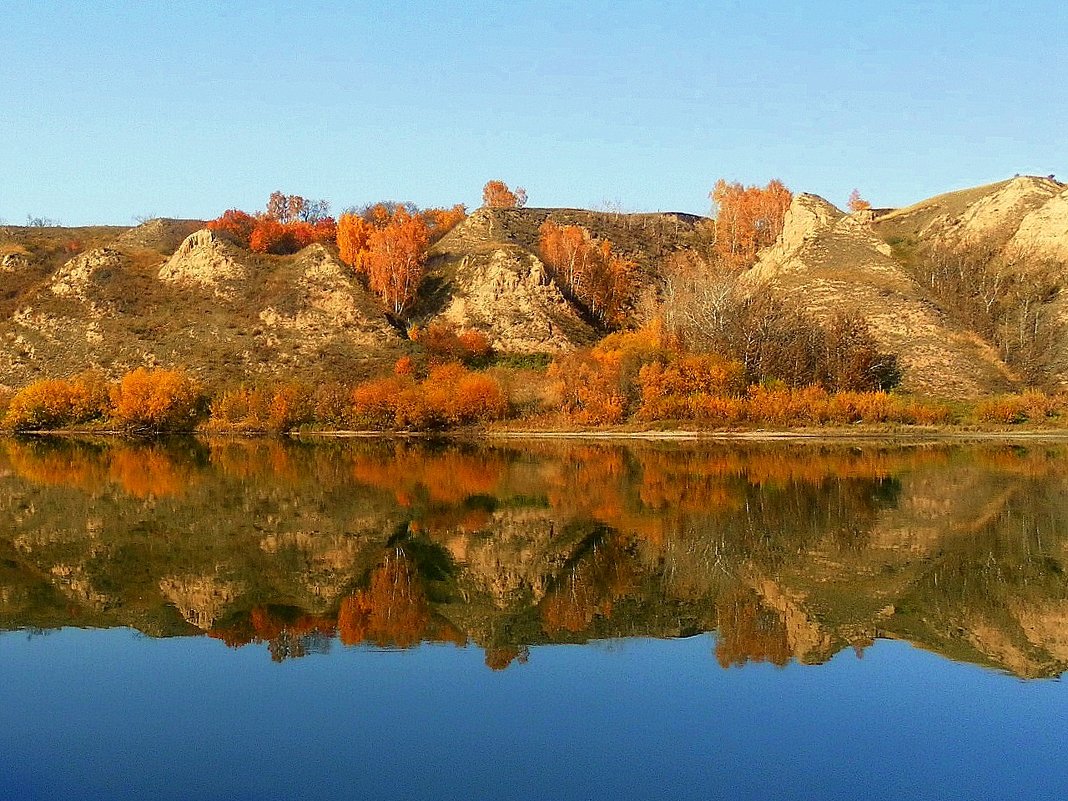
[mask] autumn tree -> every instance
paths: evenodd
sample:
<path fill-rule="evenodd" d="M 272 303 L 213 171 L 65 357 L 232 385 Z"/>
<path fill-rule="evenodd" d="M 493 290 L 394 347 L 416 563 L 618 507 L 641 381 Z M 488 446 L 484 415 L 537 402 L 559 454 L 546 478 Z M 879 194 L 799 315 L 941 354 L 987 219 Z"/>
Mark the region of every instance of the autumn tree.
<path fill-rule="evenodd" d="M 514 191 L 510 189 L 507 184 L 499 180 L 489 180 L 483 188 L 483 206 L 489 208 L 522 208 L 526 205 L 527 195 L 525 188 L 517 187 Z"/>
<path fill-rule="evenodd" d="M 196 425 L 202 398 L 199 386 L 188 374 L 181 370 L 152 369 L 140 368 L 123 376 L 111 390 L 112 415 L 118 425 L 125 429 L 137 431 L 189 431 Z"/>
<path fill-rule="evenodd" d="M 620 325 L 634 289 L 634 275 L 638 267 L 634 262 L 613 251 L 613 246 L 608 240 L 594 240 L 586 230 L 578 226 L 559 225 L 547 219 L 539 229 L 539 251 L 557 283 L 566 294 L 586 308 L 596 319 L 609 326 Z"/>
<path fill-rule="evenodd" d="M 248 248 L 251 236 L 256 226 L 257 221 L 255 217 L 243 211 L 236 209 L 230 209 L 214 220 L 208 222 L 206 227 L 210 230 L 225 233 L 243 247 Z"/>
<path fill-rule="evenodd" d="M 337 236 L 336 223 L 329 215 L 329 204 L 326 200 L 310 201 L 298 195 L 286 195 L 276 190 L 269 198 L 265 212 L 253 215 L 237 209 L 227 210 L 222 216 L 207 223 L 209 229 L 224 233 L 237 243 L 255 252 L 279 255 L 291 254 L 313 243 L 333 242 Z"/>
<path fill-rule="evenodd" d="M 466 207 L 462 204 L 457 204 L 448 209 L 440 208 L 429 209 L 421 213 L 427 224 L 431 234 L 431 241 L 437 241 L 467 217 Z"/>
<path fill-rule="evenodd" d="M 293 230 L 288 225 L 270 217 L 258 219 L 250 235 L 248 246 L 253 252 L 280 255 L 293 253 L 300 249 L 300 243 Z"/>
<path fill-rule="evenodd" d="M 423 217 L 410 215 L 405 211 L 399 210 L 385 227 L 375 229 L 368 238 L 368 280 L 371 288 L 395 315 L 401 315 L 414 299 L 422 278 L 430 236 L 430 231 Z"/>
<path fill-rule="evenodd" d="M 871 203 L 868 201 L 862 198 L 858 189 L 854 188 L 851 193 L 848 200 L 848 209 L 852 212 L 867 210 L 871 209 Z"/>
<path fill-rule="evenodd" d="M 706 260 L 692 254 L 679 254 L 667 262 L 664 311 L 669 328 L 692 350 L 717 353 L 742 363 L 747 384 L 780 381 L 795 387 L 819 385 L 833 391 L 878 391 L 895 387 L 902 377 L 895 357 L 881 350 L 864 319 L 843 311 L 822 322 L 814 319 L 796 299 L 751 292 L 737 271 L 715 258 Z"/>
<path fill-rule="evenodd" d="M 286 195 L 280 191 L 275 191 L 270 195 L 266 208 L 266 216 L 278 221 L 283 224 L 287 224 L 299 221 L 314 223 L 329 216 L 329 202 L 323 199 L 317 200 L 310 200 L 299 195 Z"/>
<path fill-rule="evenodd" d="M 369 267 L 369 239 L 376 227 L 363 216 L 354 212 L 347 212 L 340 217 L 337 224 L 337 242 L 340 260 L 352 267 L 358 274 L 367 274 Z"/>
<path fill-rule="evenodd" d="M 782 230 L 785 214 L 792 200 L 792 193 L 777 179 L 770 181 L 765 187 L 747 186 L 720 178 L 710 195 L 713 202 L 714 230 L 714 251 L 723 262 L 733 269 L 744 269 L 755 263 L 759 250 L 773 244 Z"/>

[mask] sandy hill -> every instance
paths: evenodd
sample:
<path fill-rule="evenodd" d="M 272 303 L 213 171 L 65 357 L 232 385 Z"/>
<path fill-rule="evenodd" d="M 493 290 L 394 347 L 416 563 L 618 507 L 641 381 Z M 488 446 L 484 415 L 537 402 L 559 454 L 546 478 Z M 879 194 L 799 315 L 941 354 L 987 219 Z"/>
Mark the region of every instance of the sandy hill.
<path fill-rule="evenodd" d="M 624 214 L 568 209 L 479 209 L 433 247 L 429 264 L 430 278 L 424 302 L 416 311 L 429 318 L 438 315 L 460 326 L 485 330 L 496 348 L 514 352 L 551 352 L 593 342 L 601 331 L 564 297 L 551 278 L 549 270 L 538 257 L 538 229 L 547 218 L 560 225 L 579 225 L 596 237 L 610 240 L 616 249 L 639 264 L 641 290 L 632 315 L 637 321 L 655 309 L 659 271 L 664 257 L 677 249 L 692 246 L 699 235 L 697 224 L 702 218 L 681 214 Z"/>
<path fill-rule="evenodd" d="M 826 319 L 838 312 L 855 313 L 866 319 L 882 348 L 897 355 L 904 373 L 903 387 L 918 392 L 967 397 L 1011 387 L 1011 373 L 990 346 L 971 333 L 949 327 L 940 311 L 925 298 L 925 291 L 891 255 L 891 248 L 876 235 L 864 214 L 848 215 L 817 196 L 797 195 L 788 211 L 782 235 L 745 277 L 752 291 L 778 292 L 796 299 L 818 319 Z"/>
<path fill-rule="evenodd" d="M 91 367 L 113 376 L 138 366 L 185 366 L 209 381 L 228 382 L 259 375 L 306 378 L 346 378 L 367 373 L 400 356 L 404 340 L 388 323 L 378 305 L 331 250 L 316 245 L 288 257 L 257 256 L 225 242 L 195 221 L 152 221 L 132 229 L 91 229 L 90 247 L 56 266 L 57 257 L 46 248 L 38 248 L 48 259 L 29 251 L 12 263 L 13 289 L 0 325 L 0 383 L 18 386 L 43 377 L 66 376 Z M 86 229 L 74 229 L 61 235 L 81 235 Z"/>
<path fill-rule="evenodd" d="M 917 280 L 915 260 L 925 247 L 985 249 L 1004 280 L 1028 280 L 1040 270 L 1051 270 L 1068 281 L 1068 188 L 1052 179 L 1025 176 L 985 186 L 940 195 L 902 209 L 846 214 L 821 198 L 803 194 L 796 196 L 789 210 L 782 235 L 744 278 L 753 291 L 780 292 L 797 299 L 818 318 L 825 318 L 838 311 L 854 312 L 866 318 L 882 347 L 898 356 L 907 390 L 966 398 L 1021 387 L 1021 375 L 1002 360 L 999 349 L 969 326 L 948 316 L 929 287 Z M 1068 343 L 1063 335 L 1050 347 L 1059 352 L 1049 377 L 1051 385 L 1068 382 Z M 1043 312 L 1068 322 L 1068 303 L 1056 288 L 1043 302 Z"/>
<path fill-rule="evenodd" d="M 249 375 L 351 380 L 386 368 L 412 347 L 375 299 L 329 247 L 314 246 L 292 256 L 258 256 L 214 235 L 197 220 L 153 220 L 136 227 L 50 228 L 0 227 L 0 385 L 18 386 L 43 377 L 69 375 L 93 366 L 113 375 L 140 365 L 186 366 L 211 382 L 233 382 Z M 1000 183 L 944 194 L 902 209 L 847 214 L 815 195 L 796 195 L 781 236 L 743 279 L 752 292 L 782 293 L 796 299 L 818 319 L 844 309 L 865 317 L 883 348 L 899 356 L 905 389 L 964 398 L 1023 386 L 1021 374 L 1003 361 L 996 344 L 951 315 L 916 275 L 914 258 L 930 242 L 953 247 L 977 242 L 994 249 L 1004 276 L 1056 275 L 1057 287 L 1042 301 L 1041 312 L 1068 328 L 1068 293 L 1059 292 L 1060 281 L 1068 279 L 1068 188 L 1050 178 L 1018 177 Z M 703 218 L 682 214 L 629 214 L 571 209 L 478 209 L 430 249 L 425 282 L 409 319 L 422 325 L 439 318 L 486 332 L 498 352 L 553 353 L 594 342 L 605 333 L 560 291 L 537 253 L 538 229 L 546 219 L 584 227 L 638 264 L 638 291 L 629 318 L 636 325 L 660 312 L 665 263 L 677 251 L 709 252 L 710 228 Z M 1068 383 L 1068 332 L 1048 345 L 1054 357 L 1052 383 Z"/>
<path fill-rule="evenodd" d="M 939 195 L 905 208 L 895 210 L 876 218 L 875 227 L 884 239 L 921 241 L 940 238 L 960 244 L 990 241 L 1003 245 L 1013 237 L 1025 219 L 1045 206 L 1065 190 L 1065 186 L 1049 178 L 1018 176 L 1012 179 L 993 184 Z"/>

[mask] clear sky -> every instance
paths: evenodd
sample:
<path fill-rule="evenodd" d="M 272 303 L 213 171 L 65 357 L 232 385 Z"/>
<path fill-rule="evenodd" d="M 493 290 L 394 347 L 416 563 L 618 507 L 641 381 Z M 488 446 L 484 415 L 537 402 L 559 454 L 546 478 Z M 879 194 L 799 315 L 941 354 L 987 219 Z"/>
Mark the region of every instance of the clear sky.
<path fill-rule="evenodd" d="M 336 209 L 382 199 L 410 200 L 422 206 L 480 203 L 481 186 L 491 177 L 527 187 L 531 205 L 599 207 L 609 202 L 626 210 L 708 211 L 708 192 L 719 176 L 754 184 L 781 177 L 793 190 L 819 193 L 841 206 L 854 186 L 877 206 L 903 205 L 942 191 L 999 180 L 1017 173 L 1068 175 L 1068 5 L 1061 0 L 1014 2 L 647 2 L 361 2 L 243 3 L 0 0 L 0 219 L 23 224 L 28 213 L 72 224 L 128 223 L 137 215 L 211 217 L 230 207 L 261 208 L 272 189 L 330 200 Z"/>

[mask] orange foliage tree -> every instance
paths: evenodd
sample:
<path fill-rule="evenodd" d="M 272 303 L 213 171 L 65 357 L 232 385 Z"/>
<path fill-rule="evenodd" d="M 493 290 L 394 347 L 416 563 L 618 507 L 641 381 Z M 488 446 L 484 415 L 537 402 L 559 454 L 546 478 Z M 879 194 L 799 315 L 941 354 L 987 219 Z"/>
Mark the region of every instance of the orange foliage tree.
<path fill-rule="evenodd" d="M 108 410 L 108 388 L 102 377 L 87 373 L 70 380 L 57 379 L 34 382 L 15 393 L 8 403 L 6 413 L 2 416 L 3 427 L 16 430 L 52 429 L 85 423 L 106 417 Z"/>
<path fill-rule="evenodd" d="M 510 189 L 507 184 L 499 180 L 490 180 L 483 186 L 483 206 L 489 208 L 522 208 L 526 205 L 527 195 L 526 190 L 518 186 L 514 191 Z"/>
<path fill-rule="evenodd" d="M 251 215 L 238 209 L 230 209 L 218 218 L 207 223 L 209 229 L 226 233 L 238 244 L 255 252 L 283 255 L 293 253 L 315 242 L 324 243 L 333 242 L 337 235 L 335 220 L 328 215 L 329 205 L 326 200 L 310 201 L 298 195 L 288 196 L 276 191 L 269 198 L 266 211 L 257 215 Z"/>
<path fill-rule="evenodd" d="M 236 209 L 231 209 L 226 211 L 218 218 L 207 223 L 207 228 L 211 230 L 226 233 L 238 243 L 248 249 L 251 236 L 256 226 L 257 221 L 255 217 L 243 211 Z"/>
<path fill-rule="evenodd" d="M 346 212 L 339 219 L 337 225 L 337 244 L 341 260 L 353 268 L 358 274 L 366 274 L 369 266 L 369 241 L 371 233 L 375 230 L 375 226 L 363 216 L 354 212 Z"/>
<path fill-rule="evenodd" d="M 861 197 L 858 189 L 854 188 L 851 193 L 848 200 L 848 207 L 851 212 L 866 210 L 871 209 L 871 203 Z"/>
<path fill-rule="evenodd" d="M 428 209 L 421 213 L 431 233 L 431 242 L 437 241 L 467 217 L 466 207 L 462 204 L 457 204 L 448 209 L 440 208 Z"/>
<path fill-rule="evenodd" d="M 449 209 L 419 210 L 411 204 L 378 203 L 358 211 L 345 212 L 338 222 L 336 238 L 340 259 L 366 278 L 370 287 L 394 314 L 401 315 L 414 299 L 422 279 L 427 247 L 466 217 L 466 210 L 461 203 Z"/>
<path fill-rule="evenodd" d="M 786 211 L 792 199 L 792 193 L 777 179 L 769 181 L 766 187 L 748 186 L 720 179 L 710 194 L 714 209 L 714 250 L 727 266 L 734 268 L 745 268 L 754 264 L 759 250 L 773 243 L 781 232 Z"/>
<path fill-rule="evenodd" d="M 606 240 L 595 241 L 585 229 L 577 226 L 559 225 L 547 219 L 539 229 L 539 249 L 543 259 L 552 272 L 554 278 L 564 291 L 583 306 L 596 318 L 606 325 L 613 326 L 621 323 L 634 288 L 634 277 L 637 267 L 633 261 L 613 252 L 612 244 Z"/>
<path fill-rule="evenodd" d="M 371 288 L 394 314 L 400 315 L 414 299 L 422 278 L 431 231 L 422 217 L 410 215 L 401 208 L 393 217 L 389 224 L 372 232 L 368 239 L 368 280 Z"/>
<path fill-rule="evenodd" d="M 199 414 L 202 396 L 198 383 L 182 370 L 150 369 L 140 368 L 125 375 L 111 390 L 112 414 L 115 421 L 122 428 L 141 431 L 186 431 L 194 428 Z"/>

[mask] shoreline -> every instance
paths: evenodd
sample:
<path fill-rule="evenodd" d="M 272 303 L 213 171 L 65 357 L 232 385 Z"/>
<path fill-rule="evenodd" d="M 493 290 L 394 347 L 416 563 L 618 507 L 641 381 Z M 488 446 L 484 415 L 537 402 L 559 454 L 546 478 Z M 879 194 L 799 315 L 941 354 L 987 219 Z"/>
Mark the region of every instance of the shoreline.
<path fill-rule="evenodd" d="M 888 442 L 901 444 L 990 442 L 1051 443 L 1068 443 L 1068 429 L 997 430 L 939 428 L 934 429 L 893 430 L 876 428 L 851 429 L 840 428 L 821 428 L 734 430 L 669 429 L 657 430 L 521 429 L 490 429 L 474 428 L 443 431 L 335 430 L 303 430 L 275 433 L 270 432 L 208 431 L 133 433 L 115 429 L 69 429 L 11 432 L 0 432 L 0 438 L 31 437 L 85 438 L 94 437 L 145 441 L 173 437 L 191 437 L 211 439 L 323 439 L 464 440 L 478 439 L 501 442 L 531 440 L 562 440 L 621 442 L 750 442 L 755 443 L 778 442 L 803 444 Z"/>

